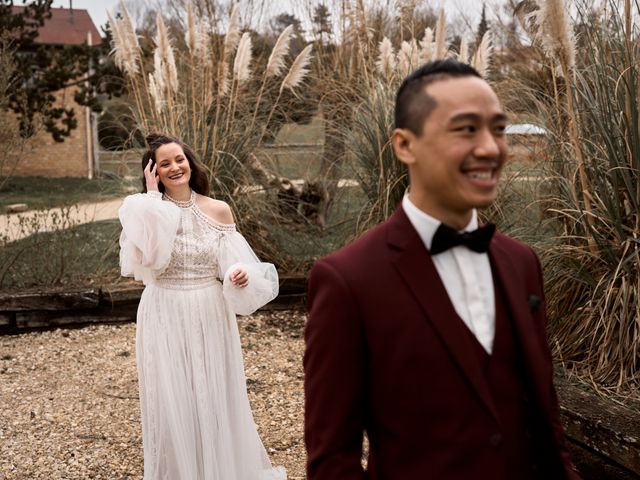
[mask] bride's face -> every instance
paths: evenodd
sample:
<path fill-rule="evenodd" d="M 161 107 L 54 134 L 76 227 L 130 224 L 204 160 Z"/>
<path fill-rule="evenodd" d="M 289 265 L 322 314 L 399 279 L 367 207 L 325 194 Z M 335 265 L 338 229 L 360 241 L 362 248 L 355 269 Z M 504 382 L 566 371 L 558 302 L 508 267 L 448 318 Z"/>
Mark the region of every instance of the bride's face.
<path fill-rule="evenodd" d="M 172 190 L 184 185 L 188 185 L 191 175 L 191 170 L 189 162 L 181 146 L 175 143 L 168 143 L 158 148 L 155 153 L 157 168 L 158 179 L 163 184 L 166 189 Z"/>

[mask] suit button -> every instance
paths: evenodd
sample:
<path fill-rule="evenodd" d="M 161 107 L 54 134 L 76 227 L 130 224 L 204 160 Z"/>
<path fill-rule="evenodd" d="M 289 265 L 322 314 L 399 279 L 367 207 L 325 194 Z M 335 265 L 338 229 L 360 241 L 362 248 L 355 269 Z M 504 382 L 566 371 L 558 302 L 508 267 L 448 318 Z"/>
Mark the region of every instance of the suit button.
<path fill-rule="evenodd" d="M 502 435 L 499 433 L 494 433 L 489 437 L 489 441 L 490 445 L 494 447 L 498 447 L 502 442 Z"/>

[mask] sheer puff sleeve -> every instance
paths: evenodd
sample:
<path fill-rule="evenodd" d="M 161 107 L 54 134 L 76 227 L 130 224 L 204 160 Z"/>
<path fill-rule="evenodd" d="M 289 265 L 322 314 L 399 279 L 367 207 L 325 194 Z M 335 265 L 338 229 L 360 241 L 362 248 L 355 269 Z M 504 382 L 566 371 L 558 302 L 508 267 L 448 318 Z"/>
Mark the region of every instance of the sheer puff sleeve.
<path fill-rule="evenodd" d="M 119 211 L 119 218 L 123 228 L 120 238 L 120 259 L 121 275 L 126 276 L 131 276 L 148 284 L 169 265 L 173 245 L 178 229 L 180 221 L 180 208 L 171 203 L 162 201 L 162 194 L 158 192 L 150 192 L 145 194 L 136 194 L 126 197 Z"/>
<path fill-rule="evenodd" d="M 219 262 L 220 273 L 224 272 L 223 283 L 223 295 L 231 308 L 237 315 L 249 315 L 276 297 L 279 289 L 278 276 L 274 264 L 260 262 L 244 237 L 236 231 L 225 232 L 221 238 Z M 243 288 L 234 286 L 229 277 L 238 267 L 248 274 L 248 285 Z"/>

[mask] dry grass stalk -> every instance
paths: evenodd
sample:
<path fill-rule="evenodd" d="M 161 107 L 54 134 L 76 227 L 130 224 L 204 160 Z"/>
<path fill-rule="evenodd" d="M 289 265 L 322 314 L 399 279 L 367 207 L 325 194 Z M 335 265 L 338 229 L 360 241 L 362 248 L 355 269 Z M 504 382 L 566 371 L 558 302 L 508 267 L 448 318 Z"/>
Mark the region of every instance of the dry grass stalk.
<path fill-rule="evenodd" d="M 582 199 L 584 206 L 584 230 L 592 253 L 596 255 L 596 248 L 592 233 L 593 224 L 590 187 L 586 172 L 583 150 L 578 129 L 579 119 L 574 104 L 574 92 L 572 84 L 576 50 L 572 24 L 564 0 L 547 0 L 540 3 L 540 8 L 532 15 L 541 33 L 540 38 L 543 48 L 552 58 L 558 62 L 563 75 L 566 81 L 567 89 L 565 97 L 569 121 L 569 137 L 576 156 L 578 172 L 582 192 Z M 578 201 L 577 193 L 573 193 Z"/>
<path fill-rule="evenodd" d="M 362 51 L 364 52 L 368 50 L 368 46 L 370 41 L 373 37 L 373 33 L 368 26 L 367 16 L 366 12 L 366 8 L 363 0 L 356 0 L 356 10 L 358 19 L 358 23 L 359 27 L 358 30 L 359 34 L 358 37 L 360 41 Z"/>
<path fill-rule="evenodd" d="M 405 40 L 404 35 L 404 31 L 408 30 L 413 33 L 414 18 L 414 14 L 417 6 L 420 0 L 403 0 L 398 2 L 398 8 L 401 38 L 401 40 Z"/>
<path fill-rule="evenodd" d="M 458 56 L 458 60 L 463 63 L 469 63 L 469 45 L 466 39 L 462 38 L 459 50 Z"/>
<path fill-rule="evenodd" d="M 197 39 L 196 41 L 197 34 L 194 15 L 192 2 L 188 0 L 187 5 L 187 28 L 185 34 L 185 41 L 191 55 L 195 55 L 197 48 Z"/>
<path fill-rule="evenodd" d="M 444 9 L 441 9 L 439 14 L 438 21 L 435 32 L 435 59 L 441 59 L 445 58 L 447 51 L 447 43 L 446 39 L 447 35 L 447 31 L 446 18 Z"/>

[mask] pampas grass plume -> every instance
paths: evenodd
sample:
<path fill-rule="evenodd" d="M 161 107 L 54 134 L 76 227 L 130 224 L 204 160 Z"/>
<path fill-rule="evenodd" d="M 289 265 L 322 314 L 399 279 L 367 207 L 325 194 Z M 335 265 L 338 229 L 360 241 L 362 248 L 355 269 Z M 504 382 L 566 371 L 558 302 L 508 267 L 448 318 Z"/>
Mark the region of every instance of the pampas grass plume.
<path fill-rule="evenodd" d="M 135 29 L 125 5 L 121 2 L 120 7 L 122 10 L 123 20 L 116 20 L 107 12 L 108 17 L 113 37 L 113 52 L 115 64 L 128 75 L 133 77 L 139 72 L 138 55 L 139 47 L 138 38 L 135 33 Z"/>
<path fill-rule="evenodd" d="M 301 52 L 294 61 L 288 73 L 281 84 L 280 93 L 285 88 L 292 90 L 300 84 L 309 71 L 306 67 L 308 66 L 311 58 L 312 44 L 308 44 Z"/>
<path fill-rule="evenodd" d="M 195 42 L 195 50 L 196 56 L 206 61 L 210 64 L 212 63 L 212 59 L 210 58 L 209 35 L 208 37 L 207 29 L 204 22 L 199 22 L 196 27 Z"/>
<path fill-rule="evenodd" d="M 114 61 L 117 67 L 121 69 L 121 70 L 125 70 L 125 46 L 123 40 L 119 22 L 118 22 L 112 18 L 111 14 L 107 10 L 107 15 L 110 29 L 112 36 L 112 49 L 111 53 L 114 57 Z"/>
<path fill-rule="evenodd" d="M 237 47 L 240 40 L 239 13 L 238 4 L 236 3 L 233 7 L 230 16 L 228 28 L 227 33 L 225 37 L 224 48 L 224 53 L 225 59 L 229 57 Z"/>
<path fill-rule="evenodd" d="M 420 56 L 421 56 L 423 62 L 425 63 L 433 60 L 435 56 L 434 33 L 432 29 L 427 27 L 423 38 L 420 42 L 421 50 Z"/>
<path fill-rule="evenodd" d="M 233 71 L 234 77 L 239 83 L 242 83 L 248 81 L 250 77 L 250 66 L 252 54 L 252 44 L 250 32 L 245 32 L 242 36 L 240 40 L 234 63 Z"/>
<path fill-rule="evenodd" d="M 471 64 L 482 76 L 486 76 L 488 72 L 492 50 L 491 31 L 487 31 L 483 36 L 479 46 L 473 57 Z"/>
<path fill-rule="evenodd" d="M 157 114 L 161 114 L 165 104 L 163 94 L 163 89 L 156 80 L 156 76 L 151 73 L 148 74 L 149 82 L 149 92 L 154 102 L 154 106 Z"/>
<path fill-rule="evenodd" d="M 156 18 L 157 30 L 156 43 L 157 47 L 154 57 L 155 61 L 155 55 L 158 55 L 158 60 L 156 60 L 156 67 L 161 64 L 161 69 L 163 72 L 165 82 L 168 89 L 174 93 L 178 91 L 178 77 L 174 54 L 166 28 L 162 16 L 159 12 Z"/>
<path fill-rule="evenodd" d="M 285 67 L 284 60 L 289 51 L 289 46 L 291 35 L 293 31 L 293 25 L 288 25 L 283 31 L 278 38 L 268 60 L 265 75 L 268 78 L 272 76 L 279 76 Z"/>
<path fill-rule="evenodd" d="M 536 24 L 539 26 L 540 30 L 543 49 L 552 57 L 564 64 L 568 69 L 572 69 L 575 65 L 575 38 L 567 7 L 563 0 L 546 0 L 539 2 L 540 8 L 532 14 Z"/>
<path fill-rule="evenodd" d="M 418 46 L 414 38 L 411 42 L 403 41 L 398 56 L 398 69 L 401 76 L 403 77 L 409 74 L 413 68 L 417 67 L 419 60 Z"/>
<path fill-rule="evenodd" d="M 129 13 L 123 0 L 121 0 L 120 5 L 121 13 L 123 17 L 122 23 L 123 27 L 121 31 L 126 41 L 129 42 L 130 48 L 134 51 L 140 48 L 137 35 L 136 30 L 135 24 Z"/>
<path fill-rule="evenodd" d="M 230 87 L 229 76 L 229 65 L 225 62 L 221 62 L 221 70 L 219 78 L 218 91 L 218 95 L 221 97 L 225 97 L 229 92 Z"/>
<path fill-rule="evenodd" d="M 379 45 L 379 56 L 376 65 L 379 72 L 387 79 L 391 78 L 392 75 L 396 68 L 397 62 L 393 47 L 391 41 L 385 36 Z"/>

